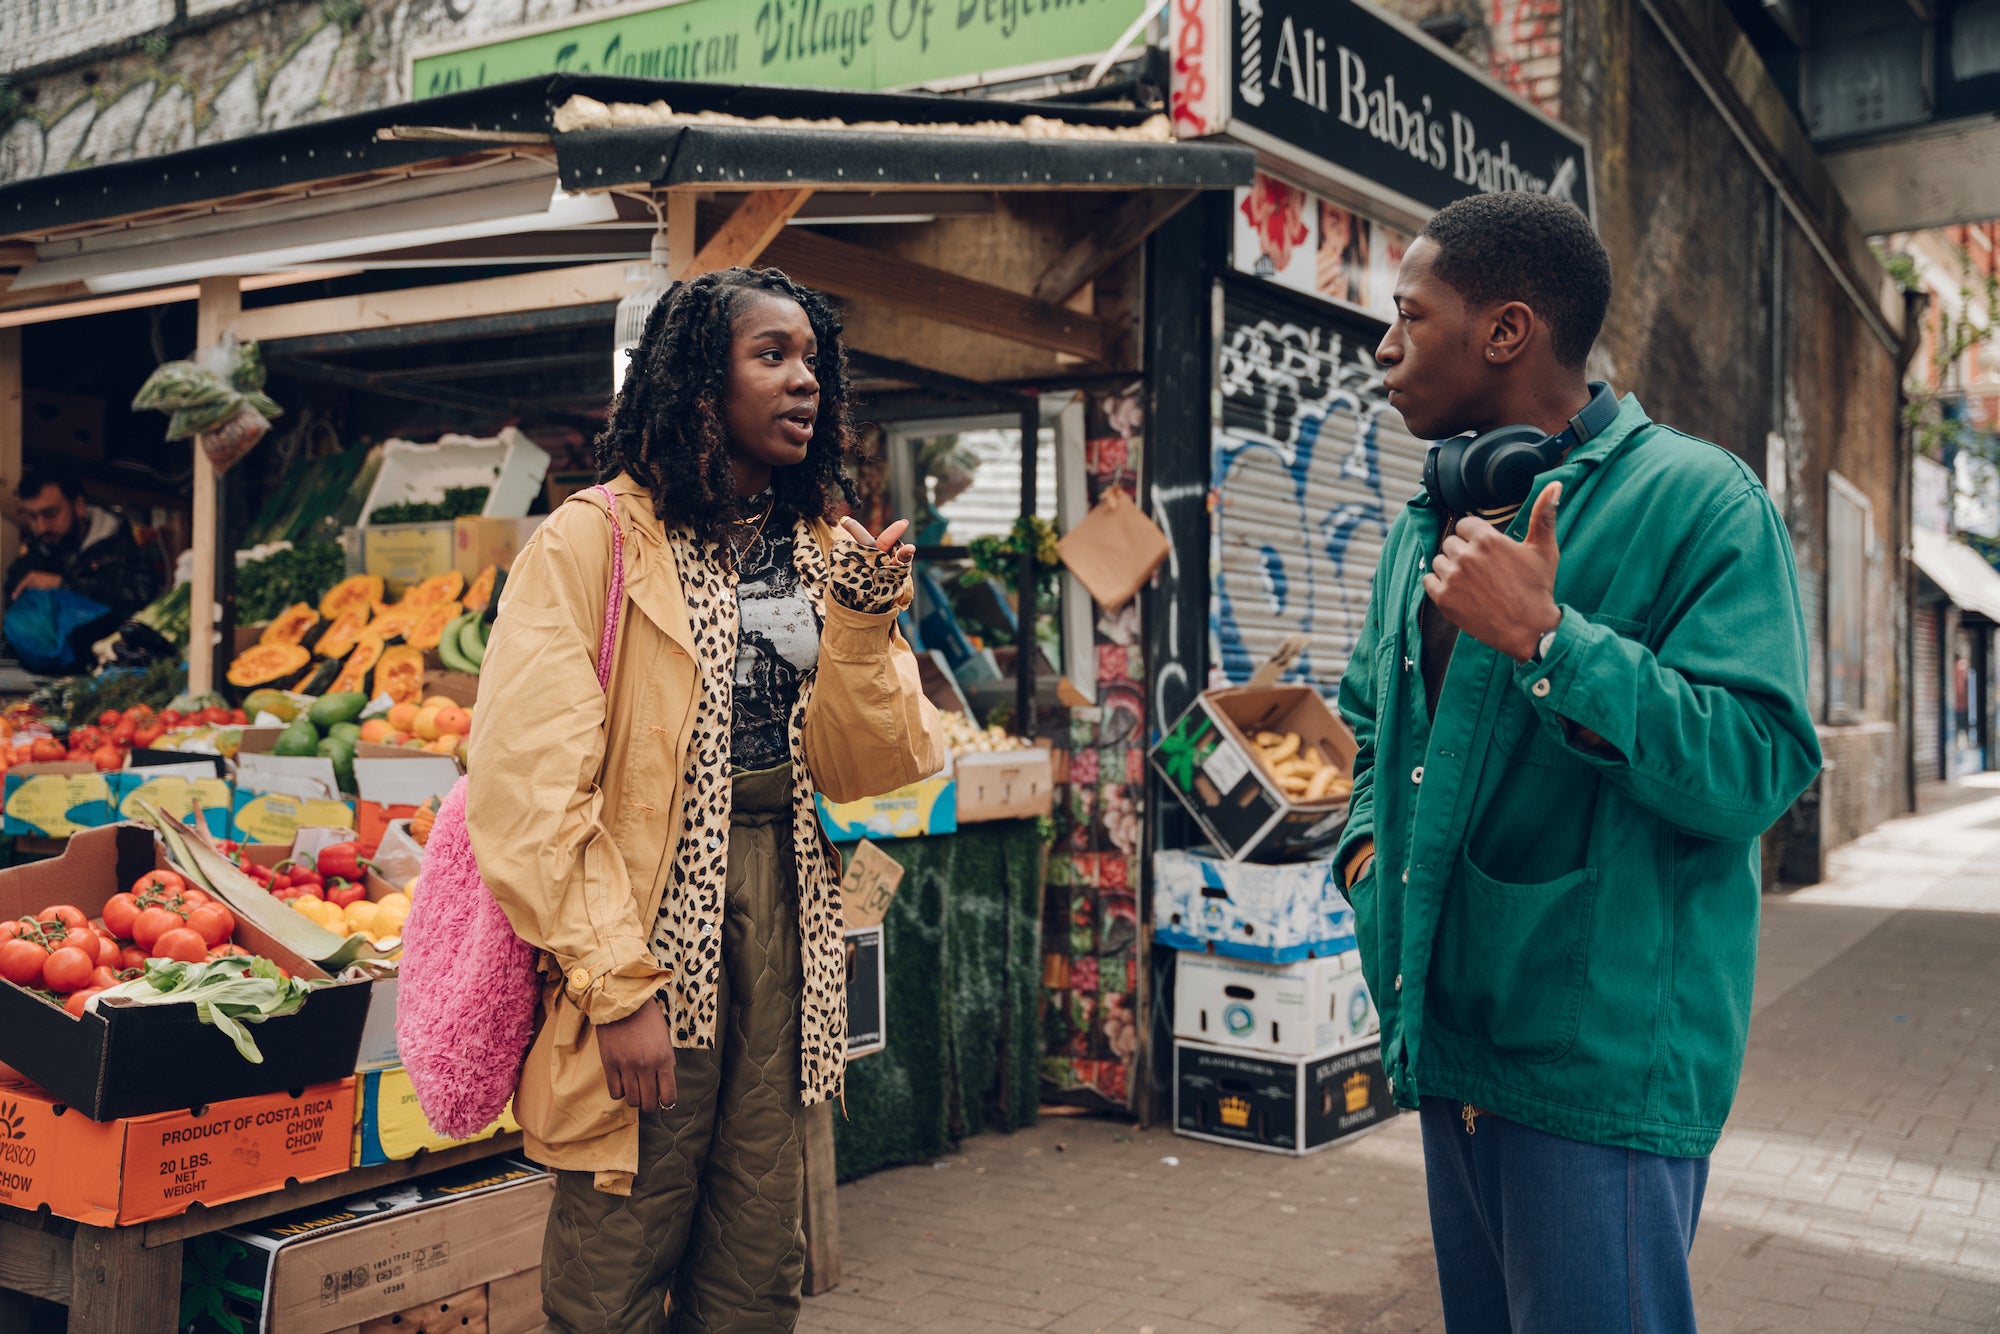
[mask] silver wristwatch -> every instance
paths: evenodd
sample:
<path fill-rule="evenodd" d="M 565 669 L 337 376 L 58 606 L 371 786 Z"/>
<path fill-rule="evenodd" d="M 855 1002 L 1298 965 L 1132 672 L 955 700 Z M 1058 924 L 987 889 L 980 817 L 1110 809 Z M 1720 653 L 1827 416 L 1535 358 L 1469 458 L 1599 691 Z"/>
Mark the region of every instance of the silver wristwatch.
<path fill-rule="evenodd" d="M 1557 633 L 1557 629 L 1552 629 L 1539 637 L 1533 657 L 1533 662 L 1540 663 L 1553 648 Z"/>

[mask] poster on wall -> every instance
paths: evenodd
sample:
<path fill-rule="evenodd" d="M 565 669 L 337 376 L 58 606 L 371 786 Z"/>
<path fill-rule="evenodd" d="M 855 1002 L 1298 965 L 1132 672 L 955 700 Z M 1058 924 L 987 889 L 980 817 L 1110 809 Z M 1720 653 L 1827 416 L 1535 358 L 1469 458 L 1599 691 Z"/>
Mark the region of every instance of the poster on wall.
<path fill-rule="evenodd" d="M 1304 177 L 1348 195 L 1381 200 L 1393 214 L 1416 220 L 1470 193 L 1524 190 L 1562 198 L 1595 216 L 1587 140 L 1407 25 L 1359 0 L 1170 0 L 1171 116 L 1178 136 L 1222 135 L 1260 148 Z"/>
<path fill-rule="evenodd" d="M 1394 317 L 1394 280 L 1411 238 L 1402 231 L 1359 214 L 1272 175 L 1260 172 L 1252 186 L 1236 190 L 1232 266 L 1239 271 L 1358 310 L 1386 323 Z"/>

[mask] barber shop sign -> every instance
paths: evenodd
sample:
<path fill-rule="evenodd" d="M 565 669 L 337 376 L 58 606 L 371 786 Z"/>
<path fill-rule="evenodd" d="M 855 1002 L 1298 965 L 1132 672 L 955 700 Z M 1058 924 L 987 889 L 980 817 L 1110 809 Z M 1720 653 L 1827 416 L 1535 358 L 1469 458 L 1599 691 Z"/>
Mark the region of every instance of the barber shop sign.
<path fill-rule="evenodd" d="M 1174 124 L 1181 137 L 1223 135 L 1265 150 L 1278 170 L 1284 167 L 1343 194 L 1377 200 L 1418 219 L 1459 197 L 1478 192 L 1526 190 L 1562 198 L 1593 212 L 1588 147 L 1581 135 L 1547 116 L 1407 25 L 1355 0 L 1170 0 Z"/>

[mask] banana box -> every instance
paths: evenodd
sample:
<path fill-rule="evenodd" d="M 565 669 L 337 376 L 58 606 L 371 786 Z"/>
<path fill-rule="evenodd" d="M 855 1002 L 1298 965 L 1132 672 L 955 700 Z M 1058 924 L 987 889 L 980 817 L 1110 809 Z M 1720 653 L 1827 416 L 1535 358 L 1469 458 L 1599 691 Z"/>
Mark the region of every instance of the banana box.
<path fill-rule="evenodd" d="M 1357 745 L 1351 733 L 1312 685 L 1256 685 L 1208 690 L 1198 697 L 1148 753 L 1151 764 L 1215 845 L 1234 861 L 1279 862 L 1309 859 L 1330 849 L 1345 823 Z"/>
<path fill-rule="evenodd" d="M 852 842 L 864 838 L 878 840 L 912 838 L 957 832 L 956 781 L 949 765 L 944 773 L 879 796 L 848 803 L 829 803 L 823 795 L 815 794 L 821 826 L 828 839 L 834 842 Z"/>
<path fill-rule="evenodd" d="M 1208 851 L 1168 849 L 1154 853 L 1153 921 L 1155 942 L 1183 951 L 1201 951 L 1269 964 L 1283 964 L 1341 954 L 1356 948 L 1354 913 L 1340 887 L 1339 872 L 1331 860 L 1273 864 L 1232 861 Z"/>
<path fill-rule="evenodd" d="M 1244 1050 L 1301 1056 L 1347 1050 L 1374 1042 L 1380 1030 L 1380 1021 L 1362 971 L 1358 950 L 1279 966 L 1186 951 L 1175 955 L 1173 1028 L 1174 1036 Z"/>
<path fill-rule="evenodd" d="M 116 821 L 109 776 L 96 770 L 94 765 L 60 761 L 17 766 L 6 774 L 4 785 L 4 825 L 0 829 L 7 837 L 64 839 L 84 829 L 110 825 Z"/>
<path fill-rule="evenodd" d="M 461 1141 L 451 1141 L 432 1130 L 424 1115 L 407 1072 L 399 1066 L 364 1071 L 357 1076 L 352 1162 L 356 1168 L 413 1158 L 419 1153 L 452 1147 Z M 473 1138 L 477 1141 L 520 1130 L 509 1105 L 495 1123 Z"/>
<path fill-rule="evenodd" d="M 1301 1057 L 1232 1050 L 1179 1039 L 1174 1043 L 1174 1132 L 1187 1137 L 1294 1156 L 1315 1152 L 1390 1122 L 1396 1114 L 1377 1044 L 1350 1051 Z"/>

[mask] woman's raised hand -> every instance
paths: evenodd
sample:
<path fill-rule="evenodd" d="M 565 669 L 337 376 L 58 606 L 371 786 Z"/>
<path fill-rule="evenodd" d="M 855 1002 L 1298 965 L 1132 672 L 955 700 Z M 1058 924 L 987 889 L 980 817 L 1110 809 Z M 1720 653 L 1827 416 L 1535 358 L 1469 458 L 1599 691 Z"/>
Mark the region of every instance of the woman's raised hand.
<path fill-rule="evenodd" d="M 870 534 L 866 527 L 850 515 L 841 521 L 843 529 L 860 544 L 873 547 L 885 554 L 889 554 L 900 564 L 910 564 L 914 557 L 915 546 L 907 544 L 897 545 L 897 540 L 909 526 L 909 520 L 898 520 L 887 526 L 878 537 Z"/>

